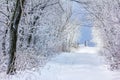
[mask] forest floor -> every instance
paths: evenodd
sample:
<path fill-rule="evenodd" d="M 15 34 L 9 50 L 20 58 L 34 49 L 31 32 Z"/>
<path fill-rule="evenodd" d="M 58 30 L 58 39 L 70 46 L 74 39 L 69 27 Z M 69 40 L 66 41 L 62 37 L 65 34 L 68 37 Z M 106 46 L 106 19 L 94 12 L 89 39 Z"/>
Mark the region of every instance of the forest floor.
<path fill-rule="evenodd" d="M 5 76 L 4 74 L 0 74 L 0 80 L 120 80 L 120 77 L 116 77 L 120 75 L 119 74 L 118 72 L 113 72 L 108 70 L 105 64 L 104 58 L 98 54 L 98 48 L 92 47 L 82 47 L 78 49 L 72 49 L 72 52 L 70 53 L 63 53 L 53 58 L 42 68 L 36 69 L 31 70 L 33 71 L 28 71 L 20 72 L 15 75 L 11 76 Z"/>

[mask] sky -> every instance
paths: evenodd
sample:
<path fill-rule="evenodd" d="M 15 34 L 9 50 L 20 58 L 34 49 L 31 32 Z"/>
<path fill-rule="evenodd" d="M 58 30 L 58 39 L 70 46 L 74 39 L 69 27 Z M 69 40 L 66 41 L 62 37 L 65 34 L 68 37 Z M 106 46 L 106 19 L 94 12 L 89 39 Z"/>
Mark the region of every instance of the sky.
<path fill-rule="evenodd" d="M 94 47 L 92 46 L 95 46 L 94 42 L 92 42 L 92 23 L 89 19 L 88 21 L 87 18 L 88 12 L 82 7 L 83 6 L 78 4 L 78 3 L 73 2 L 73 6 L 72 10 L 73 14 L 73 17 L 80 21 L 81 25 L 82 25 L 80 29 L 80 35 L 78 39 L 78 43 L 83 44 L 85 43 L 86 40 L 88 44 L 88 46 Z"/>

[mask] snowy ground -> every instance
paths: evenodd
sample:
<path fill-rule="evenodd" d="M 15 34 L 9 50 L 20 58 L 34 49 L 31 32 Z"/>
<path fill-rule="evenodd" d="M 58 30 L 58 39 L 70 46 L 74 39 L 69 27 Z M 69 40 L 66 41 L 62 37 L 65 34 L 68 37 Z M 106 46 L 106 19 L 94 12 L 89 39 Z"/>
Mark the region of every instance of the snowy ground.
<path fill-rule="evenodd" d="M 20 72 L 16 75 L 14 76 L 5 76 L 4 73 L 1 73 L 0 76 L 0 80 L 120 80 L 119 75 L 119 73 L 110 71 L 108 70 L 107 69 L 104 64 L 104 59 L 97 54 L 98 48 L 90 47 L 83 47 L 79 49 L 72 49 L 72 52 L 70 53 L 62 53 L 61 55 L 57 56 L 51 60 L 51 61 L 47 63 L 45 67 L 37 69 L 33 69 L 33 71 L 28 71 Z"/>

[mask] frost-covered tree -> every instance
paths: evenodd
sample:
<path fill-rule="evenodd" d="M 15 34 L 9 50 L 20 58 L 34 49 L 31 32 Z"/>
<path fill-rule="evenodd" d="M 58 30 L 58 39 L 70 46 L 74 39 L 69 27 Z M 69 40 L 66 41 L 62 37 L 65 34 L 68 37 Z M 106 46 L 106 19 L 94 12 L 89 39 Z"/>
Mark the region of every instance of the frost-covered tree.
<path fill-rule="evenodd" d="M 78 47 L 78 43 L 77 45 L 78 41 L 77 42 L 79 34 L 79 29 L 80 25 L 78 25 L 76 21 L 73 21 L 73 19 L 69 19 L 68 23 L 67 23 L 62 31 L 62 32 L 61 36 L 62 34 L 61 38 L 63 39 L 63 43 L 62 47 L 63 45 L 62 50 L 65 51 L 70 51 L 71 47 Z"/>
<path fill-rule="evenodd" d="M 13 74 L 17 71 L 15 70 L 21 70 L 30 69 L 34 67 L 39 67 L 40 64 L 42 66 L 48 59 L 50 57 L 56 54 L 57 53 L 64 51 L 68 51 L 71 46 L 76 43 L 76 38 L 77 34 L 74 33 L 79 29 L 76 28 L 78 28 L 75 23 L 71 23 L 69 19 L 72 14 L 71 13 L 71 5 L 69 0 L 1 0 L 0 7 L 0 26 L 1 24 L 0 33 L 0 46 L 1 44 L 0 51 L 0 72 L 5 71 L 9 74 Z"/>
<path fill-rule="evenodd" d="M 120 14 L 119 16 L 120 12 L 120 0 L 86 0 L 84 1 L 78 0 L 75 1 L 81 4 L 83 4 L 84 8 L 89 12 L 91 17 L 90 17 L 93 22 L 93 32 L 97 32 L 98 33 L 93 33 L 94 37 L 99 36 L 99 37 L 102 42 L 101 44 L 100 42 L 100 44 L 102 48 L 102 53 L 106 58 L 106 59 L 110 65 L 110 67 L 112 70 L 116 69 L 120 69 L 120 51 L 119 53 L 120 49 L 120 40 L 119 42 L 120 36 Z M 73 1 L 75 0 L 71 0 Z"/>
<path fill-rule="evenodd" d="M 9 33 L 9 29 L 11 28 L 9 28 L 11 16 L 13 10 L 13 6 L 11 5 L 13 5 L 13 1 L 5 0 L 1 0 L 0 3 L 1 1 L 0 6 L 0 18 L 1 16 L 0 21 L 0 27 L 1 25 L 0 30 L 1 34 L 0 35 L 0 41 L 1 39 L 0 43 L 1 47 L 0 48 L 0 73 L 2 71 L 6 71 L 8 67 L 9 61 L 9 54 L 8 53 L 10 49 L 9 48 L 9 37 L 10 39 Z"/>

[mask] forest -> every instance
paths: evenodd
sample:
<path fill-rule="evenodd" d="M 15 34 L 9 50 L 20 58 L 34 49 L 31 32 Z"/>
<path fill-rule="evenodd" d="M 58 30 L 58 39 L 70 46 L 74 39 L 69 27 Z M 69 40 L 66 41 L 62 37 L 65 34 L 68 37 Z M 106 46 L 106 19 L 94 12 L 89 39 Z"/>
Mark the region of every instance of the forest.
<path fill-rule="evenodd" d="M 107 69 L 110 71 L 119 71 L 120 69 L 120 35 L 120 0 L 0 0 L 0 75 L 1 77 L 1 74 L 12 76 L 10 75 L 17 75 L 17 72 L 22 71 L 37 69 L 40 67 L 44 67 L 51 59 L 64 53 L 75 53 L 75 51 L 83 50 L 83 52 L 79 52 L 82 53 L 86 53 L 87 49 L 89 54 L 93 47 L 92 47 L 87 46 L 88 42 L 89 41 L 83 41 L 84 49 L 80 41 L 81 35 L 82 37 L 81 31 L 82 27 L 90 27 L 91 29 L 92 41 L 95 45 L 94 48 L 100 49 L 96 52 L 105 62 L 104 65 L 107 65 Z M 81 16 L 84 17 L 83 15 L 86 15 L 85 20 L 85 21 L 77 18 Z M 37 80 L 49 80 L 47 79 L 34 79 Z M 85 34 L 84 38 L 88 38 Z M 64 61 L 67 61 L 67 57 Z M 33 79 L 27 79 L 30 80 L 35 80 Z M 77 59 L 73 57 L 72 59 Z M 82 62 L 83 61 L 79 61 L 79 63 Z M 87 32 L 83 31 L 84 32 L 87 34 Z M 108 80 L 106 79 L 101 79 L 104 80 Z M 79 7 L 77 6 L 81 6 L 81 8 Z M 23 79 L 19 79 L 17 80 L 21 80 Z M 81 10 L 84 9 L 83 11 Z M 95 49 L 93 52 L 94 53 Z M 89 56 L 88 59 L 90 58 Z"/>

